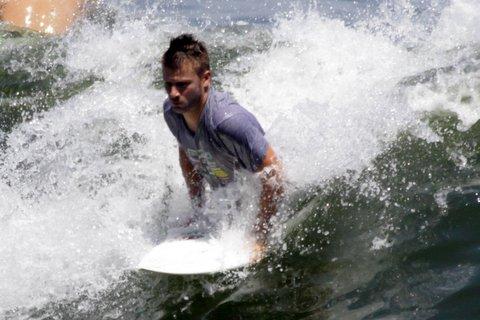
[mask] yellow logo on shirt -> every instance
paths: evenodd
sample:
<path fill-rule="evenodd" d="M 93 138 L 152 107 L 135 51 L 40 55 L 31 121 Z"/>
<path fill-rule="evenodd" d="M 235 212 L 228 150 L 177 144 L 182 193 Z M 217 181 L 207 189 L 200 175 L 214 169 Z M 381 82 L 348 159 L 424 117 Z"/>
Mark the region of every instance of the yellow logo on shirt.
<path fill-rule="evenodd" d="M 223 178 L 224 179 L 229 177 L 228 173 L 226 172 L 222 169 L 218 167 L 217 168 L 213 168 L 211 169 L 211 173 L 215 176 L 221 179 Z"/>
<path fill-rule="evenodd" d="M 223 181 L 231 179 L 229 173 L 220 167 L 218 167 L 219 164 L 215 161 L 211 154 L 203 150 L 187 149 L 187 153 L 191 162 L 196 168 L 198 170 L 204 174 L 207 175 L 213 176 Z"/>

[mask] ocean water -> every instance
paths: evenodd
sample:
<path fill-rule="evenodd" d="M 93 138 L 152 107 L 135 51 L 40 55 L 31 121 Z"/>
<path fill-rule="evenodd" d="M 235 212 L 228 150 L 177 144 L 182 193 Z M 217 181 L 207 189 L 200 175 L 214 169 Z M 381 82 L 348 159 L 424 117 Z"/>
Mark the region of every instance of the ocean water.
<path fill-rule="evenodd" d="M 480 319 L 480 232 L 480 23 L 480 3 L 475 0 L 304 1 L 177 1 L 171 2 L 115 0 L 105 2 L 62 37 L 44 37 L 0 24 L 0 318 L 8 319 Z M 252 267 L 221 274 L 197 276 L 167 276 L 136 270 L 139 260 L 165 236 L 170 221 L 191 211 L 178 163 L 176 143 L 163 120 L 162 104 L 166 95 L 161 82 L 159 59 L 171 36 L 190 31 L 206 42 L 210 50 L 216 87 L 229 92 L 258 117 L 285 167 L 287 198 L 275 222 L 270 251 L 263 261 Z M 245 206 L 234 218 L 233 227 L 245 231 L 256 211 L 258 185 L 252 181 L 229 187 L 225 194 L 240 194 Z M 221 216 L 221 210 L 212 199 L 213 210 Z"/>

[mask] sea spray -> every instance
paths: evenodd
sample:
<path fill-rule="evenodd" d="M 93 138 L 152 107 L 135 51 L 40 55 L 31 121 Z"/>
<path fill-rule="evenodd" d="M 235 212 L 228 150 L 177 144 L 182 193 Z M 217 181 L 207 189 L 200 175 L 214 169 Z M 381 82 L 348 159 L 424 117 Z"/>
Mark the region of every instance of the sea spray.
<path fill-rule="evenodd" d="M 348 170 L 361 169 L 382 149 L 382 144 L 394 139 L 399 130 L 403 129 L 416 119 L 412 111 L 404 105 L 397 86 L 400 79 L 420 68 L 414 55 L 400 46 L 396 46 L 387 38 L 348 27 L 340 20 L 328 20 L 313 12 L 306 14 L 300 14 L 291 19 L 280 21 L 278 27 L 273 30 L 273 43 L 269 51 L 252 56 L 242 57 L 250 71 L 236 83 L 228 86 L 232 81 L 227 73 L 222 82 L 239 100 L 257 114 L 267 129 L 267 135 L 284 160 L 288 178 L 298 184 L 306 184 L 316 182 L 341 174 Z"/>

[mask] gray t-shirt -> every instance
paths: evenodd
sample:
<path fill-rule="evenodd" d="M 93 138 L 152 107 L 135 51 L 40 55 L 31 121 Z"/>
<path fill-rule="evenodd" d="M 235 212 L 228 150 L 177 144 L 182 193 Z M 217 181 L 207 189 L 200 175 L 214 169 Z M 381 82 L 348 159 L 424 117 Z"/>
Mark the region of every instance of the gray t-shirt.
<path fill-rule="evenodd" d="M 226 93 L 216 91 L 211 87 L 206 105 L 201 116 L 197 130 L 194 134 L 187 126 L 183 116 L 174 112 L 168 98 L 164 104 L 164 117 L 171 131 L 176 138 L 181 148 L 185 150 L 190 161 L 195 168 L 209 183 L 214 188 L 225 185 L 232 181 L 236 170 L 244 169 L 254 173 L 261 168 L 268 144 L 264 136 L 264 131 L 254 116 L 235 101 Z"/>

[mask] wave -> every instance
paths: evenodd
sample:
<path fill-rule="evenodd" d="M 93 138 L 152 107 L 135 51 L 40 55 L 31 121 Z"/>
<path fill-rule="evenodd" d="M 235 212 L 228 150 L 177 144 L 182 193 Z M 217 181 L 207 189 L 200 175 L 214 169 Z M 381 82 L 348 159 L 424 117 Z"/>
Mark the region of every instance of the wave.
<path fill-rule="evenodd" d="M 0 312 L 7 316 L 28 318 L 38 312 L 62 317 L 110 314 L 133 315 L 140 304 L 144 318 L 156 315 L 213 318 L 236 312 L 248 316 L 272 310 L 275 300 L 278 317 L 337 317 L 348 318 L 394 316 L 408 318 L 450 314 L 457 295 L 466 294 L 465 304 L 473 299 L 476 267 L 474 226 L 477 165 L 479 31 L 476 1 L 459 0 L 420 8 L 406 1 L 392 1 L 378 7 L 374 16 L 353 21 L 347 17 L 332 17 L 314 10 L 294 10 L 278 16 L 272 24 L 239 23 L 204 26 L 154 13 L 129 17 L 121 5 L 116 20 L 109 25 L 85 20 L 63 39 L 39 39 L 18 34 L 2 51 L 2 111 L 3 151 L 1 156 L 0 251 Z M 161 107 L 165 94 L 159 82 L 159 58 L 170 36 L 186 31 L 194 32 L 210 44 L 218 86 L 230 92 L 259 118 L 273 147 L 279 151 L 288 176 L 289 214 L 303 215 L 281 239 L 277 250 L 255 269 L 245 274 L 194 279 L 152 278 L 130 271 L 165 231 L 167 218 L 189 210 L 185 189 L 177 163 L 176 144 L 162 120 Z M 19 55 L 25 39 L 39 44 Z M 125 311 L 115 302 L 118 298 L 126 307 Z M 246 188 L 246 198 L 255 190 Z"/>

